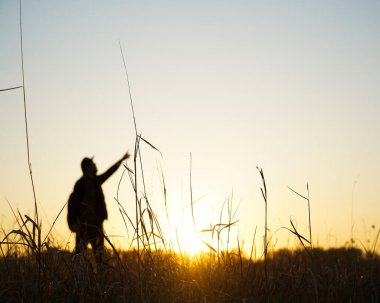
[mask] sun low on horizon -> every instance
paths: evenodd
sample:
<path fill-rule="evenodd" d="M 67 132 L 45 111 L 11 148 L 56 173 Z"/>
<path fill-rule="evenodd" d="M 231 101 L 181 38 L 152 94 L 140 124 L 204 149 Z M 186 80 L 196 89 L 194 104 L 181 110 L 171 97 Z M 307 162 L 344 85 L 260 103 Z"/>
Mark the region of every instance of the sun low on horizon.
<path fill-rule="evenodd" d="M 314 246 L 325 247 L 357 246 L 361 249 L 379 250 L 378 234 L 380 226 L 380 92 L 378 88 L 380 73 L 379 3 L 375 1 L 320 1 L 316 2 L 280 1 L 265 3 L 258 1 L 177 1 L 173 2 L 89 1 L 37 2 L 22 0 L 22 55 L 21 49 L 19 1 L 4 0 L 0 5 L 0 143 L 0 227 L 9 231 L 17 224 L 10 207 L 32 217 L 36 202 L 45 235 L 50 231 L 59 245 L 73 250 L 75 237 L 68 227 L 66 203 L 82 173 L 81 162 L 84 157 L 94 158 L 99 174 L 105 172 L 128 151 L 132 154 L 102 186 L 108 213 L 104 228 L 110 239 L 124 248 L 136 247 L 136 240 L 147 245 L 166 244 L 178 253 L 196 254 L 238 248 L 249 254 L 254 246 L 260 257 L 269 238 L 271 249 L 300 247 L 300 235 L 309 242 L 311 233 Z M 33 173 L 35 202 L 29 168 Z"/>

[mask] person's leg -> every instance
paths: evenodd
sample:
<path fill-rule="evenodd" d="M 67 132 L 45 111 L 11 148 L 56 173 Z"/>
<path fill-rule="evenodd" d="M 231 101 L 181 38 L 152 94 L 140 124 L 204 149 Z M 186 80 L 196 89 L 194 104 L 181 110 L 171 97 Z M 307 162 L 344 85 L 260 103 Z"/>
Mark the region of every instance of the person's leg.
<path fill-rule="evenodd" d="M 85 226 L 81 226 L 77 233 L 76 234 L 76 241 L 74 253 L 76 254 L 78 253 L 82 253 L 86 250 L 88 242 L 87 228 Z"/>
<path fill-rule="evenodd" d="M 96 262 L 99 266 L 101 264 L 103 260 L 104 246 L 104 236 L 103 229 L 102 225 L 94 227 L 91 228 L 91 236 L 90 241 L 95 257 Z"/>

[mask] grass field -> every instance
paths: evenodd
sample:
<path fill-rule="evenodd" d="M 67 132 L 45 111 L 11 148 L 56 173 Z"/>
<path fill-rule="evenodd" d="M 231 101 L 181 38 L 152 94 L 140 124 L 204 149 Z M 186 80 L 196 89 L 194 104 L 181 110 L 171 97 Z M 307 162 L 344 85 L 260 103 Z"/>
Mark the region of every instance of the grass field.
<path fill-rule="evenodd" d="M 37 255 L 30 249 L 22 253 L 15 247 L 9 247 L 8 252 L 4 252 L 0 262 L 0 302 L 380 302 L 380 260 L 378 255 L 366 254 L 355 248 L 345 248 L 324 250 L 315 248 L 312 253 L 304 250 L 281 250 L 268 253 L 266 267 L 263 260 L 254 260 L 242 255 L 239 251 L 221 252 L 219 257 L 213 252 L 200 254 L 192 257 L 162 250 L 141 252 L 139 263 L 137 250 L 115 252 L 111 250 L 107 251 L 104 264 L 99 268 L 93 264 L 90 251 L 87 256 L 75 255 L 66 251 L 46 247 Z"/>

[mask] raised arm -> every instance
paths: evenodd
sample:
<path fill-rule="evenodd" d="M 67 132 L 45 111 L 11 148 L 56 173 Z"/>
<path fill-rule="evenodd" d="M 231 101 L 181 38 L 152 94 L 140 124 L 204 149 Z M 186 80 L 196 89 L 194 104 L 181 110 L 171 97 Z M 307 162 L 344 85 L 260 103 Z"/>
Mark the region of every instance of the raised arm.
<path fill-rule="evenodd" d="M 100 184 L 104 183 L 119 167 L 124 160 L 129 158 L 130 156 L 129 152 L 127 152 L 123 157 L 114 164 L 105 172 L 97 177 Z"/>

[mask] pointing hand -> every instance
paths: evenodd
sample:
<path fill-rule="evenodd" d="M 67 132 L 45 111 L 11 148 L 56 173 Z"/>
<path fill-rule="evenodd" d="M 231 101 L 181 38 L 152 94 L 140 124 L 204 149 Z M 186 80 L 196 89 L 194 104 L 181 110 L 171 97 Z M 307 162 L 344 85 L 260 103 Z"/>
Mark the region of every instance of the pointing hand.
<path fill-rule="evenodd" d="M 127 159 L 130 158 L 130 155 L 128 150 L 127 153 L 123 156 L 121 160 L 122 160 L 122 161 Z"/>

